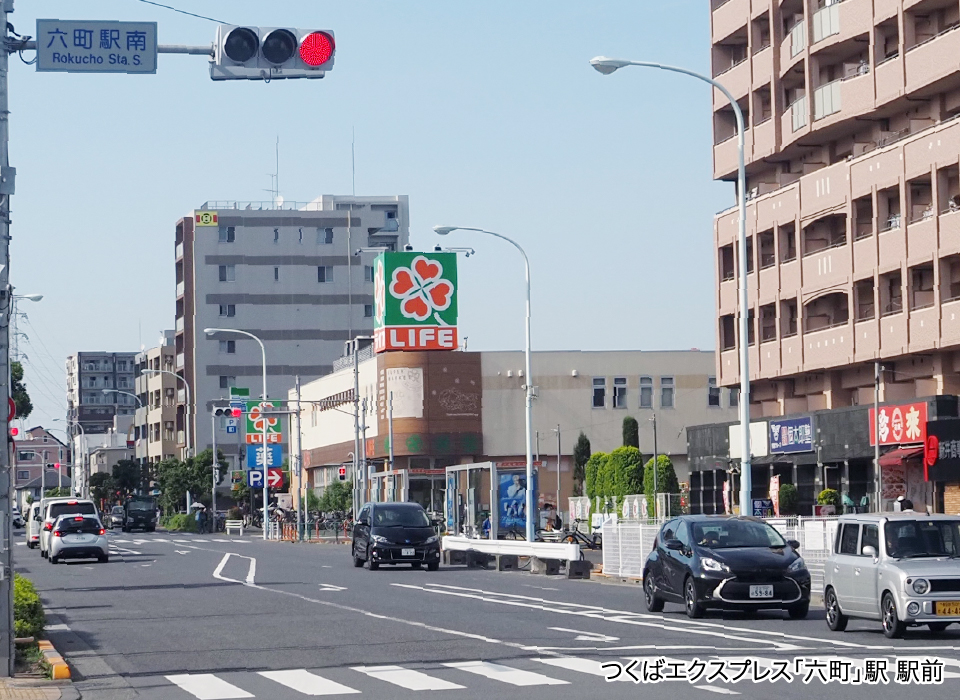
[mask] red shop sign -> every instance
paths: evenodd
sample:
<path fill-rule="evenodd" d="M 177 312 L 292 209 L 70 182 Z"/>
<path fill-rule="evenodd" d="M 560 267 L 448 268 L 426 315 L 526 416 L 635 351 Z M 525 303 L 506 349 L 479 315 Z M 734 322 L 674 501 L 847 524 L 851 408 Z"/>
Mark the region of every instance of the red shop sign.
<path fill-rule="evenodd" d="M 894 406 L 883 406 L 879 408 L 879 416 L 876 420 L 873 407 L 869 409 L 870 439 L 871 446 L 877 444 L 876 433 L 879 428 L 880 445 L 917 444 L 923 444 L 926 440 L 927 406 L 926 401 Z"/>

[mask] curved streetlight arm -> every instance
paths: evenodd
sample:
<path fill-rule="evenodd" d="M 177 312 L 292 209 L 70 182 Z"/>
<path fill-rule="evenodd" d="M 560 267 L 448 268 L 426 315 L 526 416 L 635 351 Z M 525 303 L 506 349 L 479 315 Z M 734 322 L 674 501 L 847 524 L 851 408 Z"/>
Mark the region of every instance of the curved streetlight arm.
<path fill-rule="evenodd" d="M 137 395 L 132 393 L 116 389 L 103 389 L 102 393 L 106 394 L 113 393 L 122 394 L 133 397 L 136 401 L 139 408 L 143 408 L 142 402 Z"/>
<path fill-rule="evenodd" d="M 721 92 L 730 103 L 734 111 L 738 138 L 738 182 L 737 188 L 739 223 L 738 290 L 740 313 L 739 324 L 739 360 L 740 390 L 739 405 L 741 436 L 740 514 L 750 515 L 752 510 L 751 496 L 752 484 L 749 424 L 750 383 L 749 376 L 749 356 L 748 291 L 746 277 L 747 264 L 746 243 L 746 187 L 744 150 L 745 144 L 745 128 L 742 110 L 733 95 L 719 82 L 707 76 L 684 68 L 652 62 L 623 60 L 604 57 L 597 57 L 589 61 L 594 68 L 604 74 L 609 74 L 622 67 L 629 66 L 649 67 L 684 74 L 710 84 Z"/>

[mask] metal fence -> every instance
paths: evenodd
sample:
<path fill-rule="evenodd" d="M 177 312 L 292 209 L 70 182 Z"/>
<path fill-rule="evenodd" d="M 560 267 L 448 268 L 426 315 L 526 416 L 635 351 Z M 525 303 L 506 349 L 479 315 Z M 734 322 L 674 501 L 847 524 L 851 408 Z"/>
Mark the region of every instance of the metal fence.
<path fill-rule="evenodd" d="M 652 549 L 654 540 L 664 521 L 607 521 L 602 525 L 603 543 L 603 572 L 608 575 L 625 578 L 642 578 L 644 564 L 647 556 Z M 793 516 L 782 518 L 768 518 L 767 522 L 774 527 L 787 539 L 796 539 L 800 544 L 800 551 L 811 574 L 812 592 L 822 593 L 825 562 L 832 548 L 836 533 L 838 517 L 834 516 L 824 517 Z"/>

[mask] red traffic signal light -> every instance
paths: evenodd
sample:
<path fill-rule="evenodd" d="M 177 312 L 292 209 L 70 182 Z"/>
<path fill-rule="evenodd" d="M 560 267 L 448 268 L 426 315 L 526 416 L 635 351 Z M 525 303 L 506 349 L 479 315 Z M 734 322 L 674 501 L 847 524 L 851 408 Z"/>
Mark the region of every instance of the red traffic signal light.
<path fill-rule="evenodd" d="M 10 435 L 13 437 L 17 437 L 19 433 L 19 428 L 15 427 L 11 427 L 10 430 Z"/>
<path fill-rule="evenodd" d="M 343 481 L 344 480 L 346 479 L 346 467 L 344 466 L 340 466 L 339 469 L 339 480 Z"/>
<path fill-rule="evenodd" d="M 61 466 L 62 465 L 58 462 L 54 463 L 55 469 L 60 470 Z"/>
<path fill-rule="evenodd" d="M 329 61 L 335 50 L 335 42 L 333 36 L 325 32 L 316 31 L 311 33 L 304 37 L 300 45 L 299 53 L 301 58 L 306 65 L 313 66 L 319 66 Z"/>
<path fill-rule="evenodd" d="M 231 413 L 232 417 L 236 418 L 240 417 L 242 412 L 240 408 L 235 407 L 231 409 Z"/>

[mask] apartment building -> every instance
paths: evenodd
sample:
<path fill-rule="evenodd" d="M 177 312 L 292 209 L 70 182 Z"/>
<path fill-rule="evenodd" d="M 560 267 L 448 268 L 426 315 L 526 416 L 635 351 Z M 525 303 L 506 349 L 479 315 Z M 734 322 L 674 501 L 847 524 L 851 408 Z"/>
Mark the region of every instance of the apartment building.
<path fill-rule="evenodd" d="M 50 431 L 39 425 L 24 431 L 15 441 L 15 479 L 14 486 L 22 514 L 26 495 L 31 495 L 35 497 L 45 489 L 58 488 L 61 484 L 69 489 L 71 483 L 70 448 Z"/>
<path fill-rule="evenodd" d="M 240 329 L 263 341 L 267 367 L 267 392 L 273 397 L 285 397 L 298 375 L 304 383 L 329 372 L 347 338 L 373 334 L 373 252 L 357 252 L 364 248 L 398 249 L 409 242 L 409 212 L 407 196 L 364 197 L 323 195 L 308 203 L 261 203 L 209 202 L 176 223 L 176 304 L 175 371 L 185 379 L 193 396 L 189 417 L 196 453 L 211 445 L 212 432 L 210 414 L 214 400 L 229 397 L 231 387 L 248 388 L 251 398 L 262 395 L 262 356 L 259 342 L 243 334 L 224 332 L 206 336 L 205 328 Z M 220 425 L 217 442 L 229 462 L 235 461 L 242 445 Z M 177 440 L 182 445 L 185 439 L 186 390 L 182 383 L 178 386 Z"/>
<path fill-rule="evenodd" d="M 867 410 L 854 408 L 874 403 L 876 361 L 883 365 L 877 392 L 881 403 L 894 406 L 924 399 L 930 420 L 952 417 L 952 404 L 924 398 L 960 393 L 960 118 L 960 76 L 955 59 L 960 49 L 960 3 L 952 0 L 712 0 L 712 73 L 736 98 L 746 120 L 747 216 L 747 269 L 738 271 L 737 212 L 735 206 L 715 218 L 717 340 L 719 384 L 733 387 L 738 381 L 738 274 L 747 275 L 752 416 L 765 418 L 816 413 L 818 425 L 830 419 L 822 412 L 852 409 L 865 443 L 863 453 L 818 451 L 815 464 L 837 466 L 837 485 L 849 484 L 845 471 L 852 462 L 863 461 L 865 481 L 873 480 Z M 736 181 L 737 142 L 732 108 L 719 91 L 713 91 L 714 174 L 717 179 Z M 960 491 L 960 470 L 930 492 L 928 506 L 942 507 L 945 492 Z M 755 497 L 765 496 L 765 467 L 755 475 Z M 915 443 L 915 434 L 888 447 Z M 819 474 L 815 486 L 823 486 L 829 478 Z"/>
<path fill-rule="evenodd" d="M 136 374 L 134 392 L 139 399 L 134 430 L 135 456 L 140 464 L 155 464 L 165 459 L 180 456 L 177 446 L 176 426 L 177 410 L 177 380 L 175 376 L 175 334 L 173 330 L 163 331 L 158 346 L 137 354 L 135 369 Z"/>
<path fill-rule="evenodd" d="M 106 433 L 113 428 L 115 416 L 135 414 L 136 401 L 133 397 L 116 391 L 134 393 L 135 362 L 136 352 L 79 352 L 69 356 L 66 361 L 67 405 L 67 417 L 70 424 L 79 423 L 84 434 Z M 75 434 L 82 431 L 70 428 Z"/>

